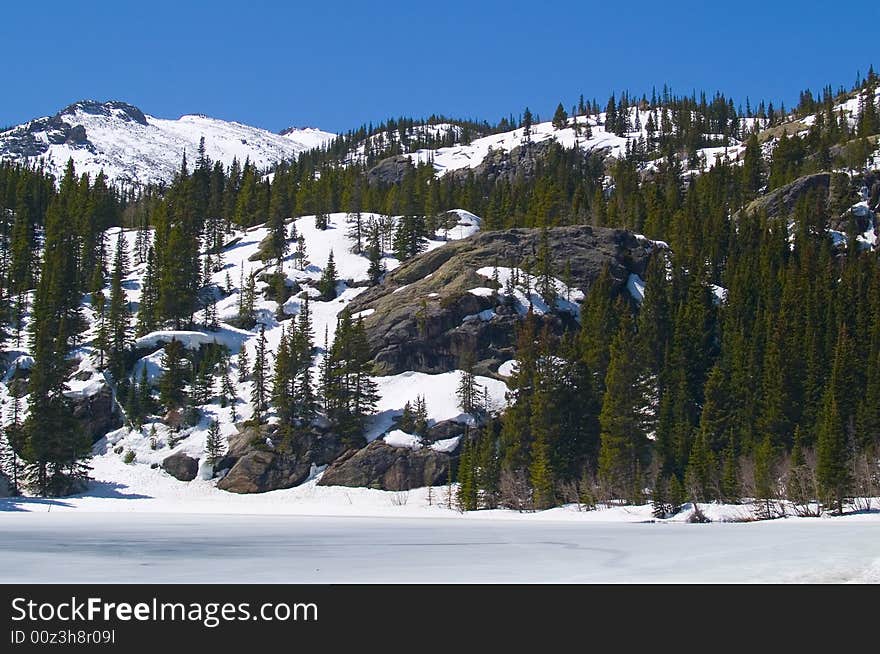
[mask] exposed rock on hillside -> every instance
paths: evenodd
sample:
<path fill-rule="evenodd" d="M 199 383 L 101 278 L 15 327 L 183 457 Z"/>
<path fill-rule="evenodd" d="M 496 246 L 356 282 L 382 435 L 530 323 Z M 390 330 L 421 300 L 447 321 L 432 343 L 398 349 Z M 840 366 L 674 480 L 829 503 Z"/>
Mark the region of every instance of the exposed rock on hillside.
<path fill-rule="evenodd" d="M 111 431 L 123 426 L 123 417 L 116 408 L 111 389 L 105 385 L 98 392 L 91 395 L 74 399 L 74 406 L 73 415 L 80 423 L 83 429 L 90 437 L 93 443 L 97 441 Z"/>
<path fill-rule="evenodd" d="M 818 191 L 823 197 L 827 197 L 831 180 L 831 173 L 823 172 L 802 177 L 792 182 L 754 200 L 745 208 L 747 212 L 766 210 L 768 217 L 772 218 L 789 213 L 800 199 L 812 191 Z"/>
<path fill-rule="evenodd" d="M 290 439 L 280 438 L 272 425 L 260 431 L 253 428 L 246 429 L 230 439 L 228 456 L 217 465 L 218 472 L 228 467 L 228 472 L 218 483 L 218 488 L 237 493 L 255 493 L 293 487 L 302 483 L 314 472 L 315 467 L 329 464 L 350 448 L 363 445 L 363 441 L 353 444 L 345 442 L 337 433 L 311 428 L 306 431 L 299 431 Z"/>
<path fill-rule="evenodd" d="M 12 484 L 7 476 L 0 470 L 0 498 L 12 496 Z"/>
<path fill-rule="evenodd" d="M 191 481 L 196 478 L 198 471 L 198 460 L 184 453 L 179 452 L 168 457 L 162 462 L 162 468 L 172 476 L 181 481 Z"/>
<path fill-rule="evenodd" d="M 520 318 L 517 308 L 507 303 L 502 295 L 474 294 L 469 290 L 489 287 L 493 282 L 475 271 L 488 266 L 520 266 L 525 258 L 533 258 L 539 250 L 541 231 L 537 229 L 513 229 L 504 231 L 482 233 L 415 257 L 387 275 L 383 283 L 362 293 L 350 306 L 352 314 L 374 309 L 363 318 L 377 374 L 396 374 L 409 370 L 430 373 L 444 372 L 457 368 L 462 353 L 471 349 L 476 353 L 478 374 L 488 374 L 513 355 L 514 327 Z M 550 228 L 548 235 L 556 276 L 561 278 L 566 260 L 570 263 L 573 286 L 587 292 L 603 269 L 607 266 L 616 286 L 623 287 L 632 273 L 643 275 L 652 248 L 651 243 L 626 231 L 584 226 Z M 574 319 L 568 314 L 543 316 L 543 320 L 557 331 Z M 481 314 L 487 319 L 469 319 Z"/>
<path fill-rule="evenodd" d="M 394 491 L 407 490 L 428 485 L 435 486 L 446 483 L 452 460 L 451 455 L 444 452 L 438 452 L 429 448 L 414 450 L 408 448 L 391 446 L 382 441 L 375 441 L 365 448 L 347 453 L 332 463 L 324 473 L 317 485 L 327 486 L 336 485 L 354 487 L 367 487 Z"/>
<path fill-rule="evenodd" d="M 383 159 L 367 172 L 367 180 L 370 185 L 378 185 L 385 186 L 395 184 L 399 184 L 402 180 L 407 170 L 414 168 L 410 158 L 404 155 L 399 155 Z"/>

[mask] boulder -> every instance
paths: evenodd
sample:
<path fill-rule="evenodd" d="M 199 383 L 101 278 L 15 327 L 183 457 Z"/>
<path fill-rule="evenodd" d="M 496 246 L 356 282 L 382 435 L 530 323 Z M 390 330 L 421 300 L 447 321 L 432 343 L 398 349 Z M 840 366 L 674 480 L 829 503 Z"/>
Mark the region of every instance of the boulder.
<path fill-rule="evenodd" d="M 498 293 L 469 293 L 474 288 L 491 288 L 492 280 L 476 273 L 478 269 L 493 266 L 519 266 L 525 258 L 534 258 L 540 246 L 541 229 L 512 229 L 503 231 L 483 232 L 415 257 L 386 275 L 382 284 L 368 289 L 355 298 L 348 309 L 353 314 L 370 309 L 375 310 L 363 319 L 376 375 L 393 375 L 409 370 L 428 373 L 438 373 L 457 369 L 463 352 L 474 352 L 476 359 L 475 373 L 493 375 L 499 364 L 514 357 L 515 327 L 520 319 L 519 311 Z M 573 286 L 587 293 L 606 266 L 616 287 L 622 289 L 632 273 L 643 275 L 654 245 L 626 231 L 586 226 L 570 226 L 548 229 L 548 244 L 560 278 L 566 260 L 570 263 Z M 571 313 L 557 312 L 540 318 L 553 332 L 558 333 L 577 325 Z"/>
<path fill-rule="evenodd" d="M 8 477 L 0 470 L 0 498 L 4 497 L 8 497 L 12 496 L 12 484 Z"/>
<path fill-rule="evenodd" d="M 426 442 L 433 442 L 448 439 L 465 434 L 466 425 L 462 423 L 451 420 L 445 420 L 432 425 L 428 430 L 426 435 L 422 440 Z"/>
<path fill-rule="evenodd" d="M 438 486 L 446 483 L 449 475 L 453 457 L 448 453 L 438 452 L 426 447 L 415 450 L 408 448 L 391 446 L 378 439 L 366 447 L 349 453 L 333 462 L 324 473 L 317 484 L 323 486 L 367 487 L 385 490 L 398 491 L 427 486 Z"/>
<path fill-rule="evenodd" d="M 182 452 L 179 452 L 164 459 L 162 463 L 162 468 L 172 476 L 181 481 L 191 481 L 196 478 L 199 470 L 199 464 L 198 460 Z"/>
<path fill-rule="evenodd" d="M 313 472 L 315 467 L 329 464 L 351 447 L 350 443 L 334 432 L 312 427 L 285 435 L 281 434 L 272 426 L 257 430 L 251 426 L 230 438 L 228 455 L 215 466 L 216 471 L 229 470 L 218 483 L 218 488 L 234 493 L 257 493 L 293 487 L 305 482 Z"/>

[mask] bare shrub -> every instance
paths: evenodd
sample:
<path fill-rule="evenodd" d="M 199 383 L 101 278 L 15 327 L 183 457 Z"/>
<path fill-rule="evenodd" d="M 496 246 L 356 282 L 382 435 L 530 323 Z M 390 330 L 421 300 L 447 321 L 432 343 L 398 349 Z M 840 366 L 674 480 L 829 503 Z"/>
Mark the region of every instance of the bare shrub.
<path fill-rule="evenodd" d="M 505 469 L 501 471 L 500 480 L 500 502 L 502 506 L 520 511 L 529 511 L 533 509 L 532 495 L 528 477 L 525 470 L 519 469 L 513 470 Z"/>
<path fill-rule="evenodd" d="M 409 496 L 409 491 L 397 491 L 392 494 L 390 499 L 392 505 L 397 506 L 403 506 L 407 504 Z"/>
<path fill-rule="evenodd" d="M 787 455 L 782 464 L 781 472 L 785 488 L 785 495 L 794 514 L 800 517 L 818 517 L 821 513 L 821 506 L 817 500 L 818 492 L 816 469 L 816 456 L 814 450 L 804 448 L 801 461 L 796 461 L 791 454 Z"/>
<path fill-rule="evenodd" d="M 873 507 L 873 498 L 880 496 L 880 465 L 878 465 L 878 458 L 873 447 L 869 446 L 861 450 L 852 458 L 853 498 L 852 503 L 854 511 L 870 512 Z"/>
<path fill-rule="evenodd" d="M 778 462 L 771 465 L 769 471 L 757 471 L 755 460 L 752 456 L 747 456 L 742 459 L 741 465 L 742 485 L 743 492 L 746 497 L 751 499 L 753 516 L 758 520 L 768 520 L 785 516 L 785 507 L 781 501 L 783 484 L 779 472 L 779 466 Z M 755 474 L 759 472 L 763 474 Z"/>
<path fill-rule="evenodd" d="M 710 523 L 711 521 L 702 511 L 698 503 L 694 502 L 693 505 L 693 510 L 687 519 L 687 522 L 697 524 Z"/>

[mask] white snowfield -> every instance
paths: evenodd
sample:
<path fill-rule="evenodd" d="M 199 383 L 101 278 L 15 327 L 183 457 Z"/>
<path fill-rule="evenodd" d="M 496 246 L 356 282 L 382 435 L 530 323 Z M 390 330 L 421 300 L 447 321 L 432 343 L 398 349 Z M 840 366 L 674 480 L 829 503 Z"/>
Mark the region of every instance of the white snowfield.
<path fill-rule="evenodd" d="M 292 129 L 282 135 L 236 122 L 222 120 L 197 114 L 182 116 L 175 120 L 145 115 L 146 125 L 128 118 L 122 110 L 110 107 L 106 112 L 85 111 L 78 105 L 71 105 L 72 111 L 63 113 L 62 119 L 72 127 L 82 126 L 92 148 L 74 144 L 49 142 L 47 131 L 39 132 L 34 136 L 50 146 L 42 158 L 46 159 L 51 170 L 60 176 L 69 158 L 73 159 L 77 174 L 88 173 L 93 177 L 103 170 L 109 180 L 148 183 L 170 182 L 180 168 L 182 158 L 185 152 L 191 168 L 196 159 L 200 138 L 205 137 L 206 155 L 228 167 L 236 157 L 242 166 L 247 159 L 259 169 L 265 169 L 280 161 L 293 159 L 301 152 L 320 147 L 337 136 L 314 128 Z M 0 146 L 4 138 L 7 132 L 0 135 Z"/>

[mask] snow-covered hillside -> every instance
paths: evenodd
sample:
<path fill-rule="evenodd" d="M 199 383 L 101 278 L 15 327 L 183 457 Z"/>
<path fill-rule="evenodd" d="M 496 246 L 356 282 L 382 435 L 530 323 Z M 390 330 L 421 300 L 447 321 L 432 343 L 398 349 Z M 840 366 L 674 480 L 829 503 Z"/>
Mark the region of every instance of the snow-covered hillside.
<path fill-rule="evenodd" d="M 204 137 L 207 156 L 228 166 L 235 157 L 243 163 L 247 158 L 259 168 L 265 168 L 279 161 L 294 158 L 301 152 L 321 146 L 334 138 L 334 134 L 311 128 L 285 130 L 283 134 L 275 134 L 259 128 L 199 115 L 185 115 L 175 120 L 153 117 L 128 104 L 117 102 L 82 101 L 69 106 L 54 116 L 36 119 L 0 134 L 0 158 L 35 161 L 43 158 L 54 172 L 61 172 L 68 159 L 73 158 L 77 173 L 88 173 L 93 176 L 102 171 L 112 180 L 135 182 L 141 184 L 170 181 L 179 169 L 184 151 L 192 162 L 196 156 L 200 139 Z"/>
<path fill-rule="evenodd" d="M 651 115 L 656 123 L 661 112 L 631 106 L 627 110 L 629 123 L 634 129 L 621 136 L 606 128 L 606 112 L 569 117 L 565 128 L 556 128 L 551 121 L 533 124 L 528 138 L 534 145 L 553 140 L 568 149 L 576 147 L 586 152 L 600 152 L 612 157 L 620 158 L 641 141 L 643 146 L 650 137 L 647 127 Z M 411 140 L 429 132 L 433 136 L 453 135 L 458 141 L 455 145 L 433 149 L 425 148 L 407 152 L 406 156 L 415 164 L 431 162 L 438 176 L 457 171 L 478 168 L 492 152 L 508 153 L 524 144 L 527 138 L 523 127 L 475 139 L 466 144 L 459 142 L 463 131 L 455 125 L 444 123 L 435 125 L 422 125 L 411 128 L 406 134 Z M 708 138 L 717 142 L 697 150 L 697 157 L 707 169 L 718 160 L 733 162 L 740 161 L 745 150 L 744 142 L 733 138 L 726 139 L 720 134 Z M 851 129 L 856 126 L 860 109 L 860 100 L 856 95 L 835 105 L 834 113 L 845 117 Z M 791 118 L 783 123 L 787 134 L 805 134 L 817 118 L 813 115 L 799 119 Z M 742 133 L 756 129 L 760 132 L 767 127 L 767 120 L 753 117 L 740 119 Z M 370 146 L 386 144 L 398 138 L 393 132 L 383 132 L 368 138 Z M 346 156 L 345 163 L 362 163 L 367 146 L 363 143 Z M 762 140 L 765 155 L 771 153 L 779 134 L 767 134 Z M 649 170 L 656 164 L 649 161 L 645 166 Z M 874 155 L 880 159 L 880 147 Z M 782 134 L 781 125 L 775 129 Z M 698 172 L 698 167 L 688 172 Z M 874 99 L 880 98 L 879 90 Z"/>
<path fill-rule="evenodd" d="M 245 347 L 250 361 L 255 359 L 260 326 L 264 326 L 270 367 L 288 321 L 278 321 L 278 303 L 264 298 L 268 284 L 257 281 L 255 311 L 259 325 L 248 331 L 229 324 L 236 319 L 241 295 L 240 280 L 278 269 L 273 261 L 270 266 L 256 257 L 268 232 L 264 225 L 230 234 L 223 255 L 223 268 L 212 276 L 219 298 L 216 307 L 220 324 L 216 330 L 156 331 L 134 340 L 133 347 L 143 354 L 133 367 L 133 379 L 138 380 L 144 367 L 150 384 L 158 384 L 163 372 L 161 363 L 164 344 L 175 338 L 192 351 L 214 342 L 228 347 L 233 358 Z M 295 231 L 305 239 L 306 261 L 302 268 L 293 253 L 284 260 L 282 269 L 290 284 L 297 283 L 304 291 L 288 299 L 281 308 L 288 318 L 300 314 L 307 293 L 315 338 L 319 351 L 313 362 L 313 379 L 318 380 L 325 335 L 331 345 L 339 314 L 367 287 L 369 261 L 366 256 L 352 253 L 354 240 L 348 233 L 348 213 L 329 214 L 327 230 L 318 229 L 314 215 L 295 218 Z M 252 418 L 252 381 L 234 382 L 235 401 L 223 408 L 216 397 L 198 408 L 202 417 L 198 424 L 177 432 L 155 416 L 140 429 L 122 428 L 111 432 L 95 445 L 95 479 L 108 483 L 118 482 L 119 472 L 130 467 L 122 462 L 122 456 L 132 456 L 131 466 L 142 467 L 146 480 L 169 477 L 157 466 L 172 454 L 183 453 L 204 461 L 207 432 L 212 419 L 217 420 L 225 437 L 237 433 L 236 422 Z M 430 425 L 448 420 L 470 424 L 474 419 L 460 410 L 456 396 L 459 375 L 458 371 L 435 375 L 413 372 L 377 378 L 379 394 L 377 412 L 367 426 L 366 437 L 369 442 L 384 437 L 394 430 L 394 418 L 402 414 L 405 404 L 424 396 Z M 91 328 L 72 355 L 78 362 L 75 373 L 69 381 L 67 395 L 84 399 L 106 390 L 105 377 L 98 369 L 99 353 L 95 346 L 99 322 L 87 295 L 82 308 Z M 455 224 L 439 232 L 426 244 L 430 251 L 449 242 L 470 236 L 479 230 L 480 218 L 465 210 L 449 212 Z M 337 298 L 322 302 L 316 286 L 332 253 L 338 275 Z M 130 308 L 136 313 L 146 270 L 145 262 L 134 266 L 123 285 Z M 477 376 L 476 382 L 495 410 L 504 407 L 507 387 L 503 381 Z M 16 345 L 14 335 L 4 344 L 13 372 L 17 364 L 26 369 L 32 362 L 25 339 Z M 120 234 L 126 239 L 129 251 L 133 251 L 138 232 L 113 228 L 105 234 L 106 243 L 113 248 Z M 0 413 L 8 419 L 12 400 L 8 376 L 0 386 Z M 401 263 L 386 251 L 382 261 L 386 270 L 396 269 Z M 395 446 L 420 447 L 414 436 L 404 444 L 392 437 L 387 443 Z M 389 222 L 389 217 L 365 212 L 361 220 Z M 211 470 L 202 466 L 201 478 L 211 479 Z M 442 445 L 454 449 L 460 436 Z M 198 313 L 195 322 L 202 323 L 203 315 Z"/>

